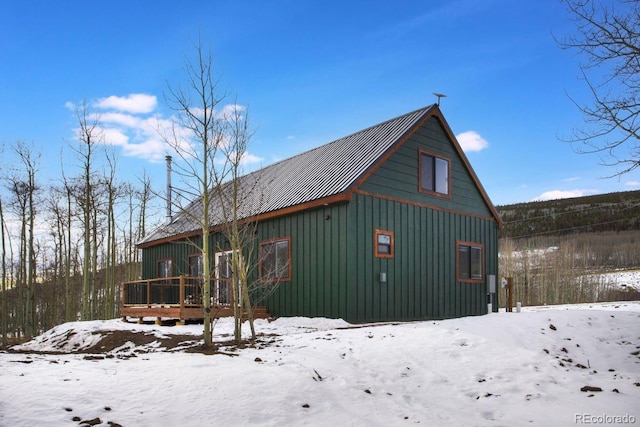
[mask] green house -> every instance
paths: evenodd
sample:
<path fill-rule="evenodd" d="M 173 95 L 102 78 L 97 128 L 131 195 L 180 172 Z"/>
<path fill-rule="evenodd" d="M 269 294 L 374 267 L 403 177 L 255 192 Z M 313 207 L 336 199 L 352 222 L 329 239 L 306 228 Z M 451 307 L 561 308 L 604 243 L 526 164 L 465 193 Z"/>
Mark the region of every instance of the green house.
<path fill-rule="evenodd" d="M 299 316 L 341 318 L 349 322 L 359 322 L 437 319 L 486 314 L 491 307 L 496 311 L 495 279 L 498 273 L 498 230 L 503 223 L 437 105 L 431 105 L 373 126 L 249 174 L 244 178 L 261 181 L 261 203 L 251 215 L 257 219 L 256 237 L 261 251 L 267 254 L 257 272 L 266 283 L 276 277 L 279 284 L 274 292 L 261 303 L 272 316 Z M 181 276 L 196 277 L 201 270 L 201 258 L 183 239 L 198 239 L 197 227 L 178 212 L 171 223 L 146 236 L 141 243 L 144 280 Z M 147 289 L 147 301 L 141 301 L 132 287 L 124 293 L 124 308 L 131 309 L 141 302 L 157 316 L 192 317 L 188 312 L 173 313 L 168 308 L 188 302 L 195 317 L 199 302 L 189 301 L 190 289 L 186 284 L 186 290 L 175 291 L 173 300 L 166 304 L 151 303 L 155 291 Z M 213 256 L 219 277 L 226 276 L 228 269 L 223 241 L 213 225 L 212 247 L 221 248 Z M 225 305 L 228 291 L 220 281 L 220 288 L 213 289 L 214 304 Z M 193 203 L 191 209 L 197 210 L 201 205 Z M 143 315 L 133 310 L 130 315 Z"/>

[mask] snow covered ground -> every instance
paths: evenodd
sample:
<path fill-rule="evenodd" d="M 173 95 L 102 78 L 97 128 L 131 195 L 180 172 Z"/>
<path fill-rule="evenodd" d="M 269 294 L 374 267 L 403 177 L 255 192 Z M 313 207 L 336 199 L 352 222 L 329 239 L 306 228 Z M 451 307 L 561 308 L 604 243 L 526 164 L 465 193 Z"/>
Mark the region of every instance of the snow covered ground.
<path fill-rule="evenodd" d="M 640 425 L 640 301 L 526 308 L 520 313 L 498 313 L 452 320 L 373 325 L 349 325 L 338 319 L 281 318 L 274 322 L 257 321 L 258 332 L 263 334 L 257 348 L 221 347 L 224 354 L 205 355 L 181 350 L 197 341 L 202 326 L 167 327 L 128 324 L 118 320 L 68 323 L 57 327 L 19 348 L 26 353 L 0 353 L 0 426 L 79 426 L 84 419 L 101 426 L 205 426 L 209 425 L 328 426 L 565 426 L 585 424 Z M 145 343 L 128 342 L 98 356 L 80 353 L 116 331 L 139 333 L 147 338 Z M 232 323 L 226 320 L 218 322 L 214 331 L 219 342 L 230 338 Z M 176 334 L 185 335 L 175 339 L 169 351 L 161 340 Z M 62 354 L 30 353 L 26 351 L 66 351 Z M 584 386 L 596 388 L 582 391 Z"/>
<path fill-rule="evenodd" d="M 614 271 L 597 275 L 595 275 L 598 280 L 602 285 L 616 287 L 623 289 L 634 290 L 640 291 L 640 270 L 623 270 L 621 271 Z"/>

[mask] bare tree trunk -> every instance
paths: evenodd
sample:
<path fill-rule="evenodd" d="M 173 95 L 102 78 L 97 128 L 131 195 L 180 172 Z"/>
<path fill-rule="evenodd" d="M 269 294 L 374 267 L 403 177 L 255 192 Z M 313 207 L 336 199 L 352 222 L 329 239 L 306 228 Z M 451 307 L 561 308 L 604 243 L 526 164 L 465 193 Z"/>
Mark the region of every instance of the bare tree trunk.
<path fill-rule="evenodd" d="M 118 195 L 118 189 L 114 183 L 116 167 L 114 160 L 108 157 L 108 161 L 110 165 L 110 174 L 106 177 L 107 207 L 107 245 L 106 256 L 105 279 L 105 318 L 113 318 L 116 314 L 116 290 L 116 276 L 116 236 L 115 213 L 115 206 Z"/>
<path fill-rule="evenodd" d="M 5 222 L 2 205 L 2 200 L 0 196 L 0 238 L 2 251 L 1 258 L 2 301 L 2 343 L 3 347 L 6 347 L 8 343 L 8 327 L 9 317 L 7 299 L 7 281 L 6 258 Z"/>
<path fill-rule="evenodd" d="M 34 203 L 34 193 L 36 189 L 35 184 L 35 172 L 33 168 L 28 168 L 29 186 L 28 201 L 29 207 L 28 218 L 29 216 L 28 229 L 28 244 L 27 248 L 28 254 L 28 274 L 27 278 L 28 304 L 28 309 L 27 313 L 29 329 L 28 336 L 36 336 L 38 328 L 36 318 L 35 293 L 36 259 L 34 244 L 34 225 L 36 213 Z"/>
<path fill-rule="evenodd" d="M 203 286 L 202 299 L 204 324 L 203 333 L 205 346 L 212 346 L 211 282 L 212 278 L 211 269 L 210 215 L 211 193 L 215 176 L 215 156 L 220 146 L 224 141 L 225 133 L 220 129 L 221 122 L 216 116 L 215 107 L 221 100 L 217 95 L 216 85 L 212 77 L 212 60 L 210 54 L 206 54 L 201 44 L 196 46 L 197 62 L 185 64 L 188 82 L 186 91 L 180 87 L 169 88 L 168 104 L 177 113 L 172 134 L 162 136 L 169 145 L 173 147 L 183 162 L 180 173 L 187 182 L 185 183 L 202 200 L 202 210 L 198 217 L 190 217 L 200 226 L 202 239 L 200 245 L 203 261 Z M 187 130 L 197 155 L 185 147 L 182 135 L 183 130 Z M 182 208 L 181 213 L 188 216 L 192 214 Z"/>
<path fill-rule="evenodd" d="M 85 102 L 75 111 L 79 125 L 77 137 L 81 147 L 75 150 L 82 160 L 83 173 L 82 177 L 83 183 L 83 195 L 79 198 L 83 216 L 83 238 L 84 244 L 83 267 L 82 306 L 81 319 L 86 320 L 91 319 L 92 315 L 92 262 L 92 248 L 92 229 L 91 225 L 92 217 L 91 213 L 93 194 L 92 164 L 93 146 L 98 142 L 99 124 L 97 120 L 90 119 L 86 102 Z"/>
<path fill-rule="evenodd" d="M 24 165 L 25 177 L 15 176 L 9 178 L 11 190 L 14 196 L 14 206 L 20 218 L 20 240 L 18 274 L 16 281 L 20 294 L 21 306 L 22 333 L 30 338 L 36 331 L 36 317 L 34 287 L 36 262 L 34 244 L 34 224 L 36 212 L 35 207 L 35 195 L 38 190 L 35 181 L 35 175 L 37 168 L 37 159 L 29 148 L 21 142 L 12 147 Z"/>
<path fill-rule="evenodd" d="M 77 315 L 75 308 L 75 293 L 72 292 L 71 280 L 72 240 L 72 190 L 65 176 L 64 181 L 64 188 L 67 205 L 66 216 L 66 227 L 67 225 L 65 240 L 64 244 L 65 248 L 65 255 L 64 259 L 65 271 L 65 321 L 71 321 L 75 319 Z"/>

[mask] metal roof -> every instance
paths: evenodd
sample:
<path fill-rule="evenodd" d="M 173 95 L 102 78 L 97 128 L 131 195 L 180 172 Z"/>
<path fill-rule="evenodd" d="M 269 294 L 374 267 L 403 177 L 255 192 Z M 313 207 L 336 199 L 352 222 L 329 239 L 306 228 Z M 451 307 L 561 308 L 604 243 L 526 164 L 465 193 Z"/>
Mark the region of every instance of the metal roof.
<path fill-rule="evenodd" d="M 268 213 L 337 195 L 345 192 L 397 142 L 423 118 L 437 106 L 431 105 L 378 124 L 290 158 L 278 162 L 241 177 L 241 184 L 247 191 L 247 196 L 241 207 L 240 218 Z M 200 229 L 197 219 L 202 217 L 202 202 L 199 198 L 193 202 L 182 212 L 176 214 L 171 223 L 162 226 L 145 237 L 139 244 L 143 244 Z M 220 204 L 215 202 L 219 200 L 215 197 L 210 209 L 211 227 L 224 222 Z"/>

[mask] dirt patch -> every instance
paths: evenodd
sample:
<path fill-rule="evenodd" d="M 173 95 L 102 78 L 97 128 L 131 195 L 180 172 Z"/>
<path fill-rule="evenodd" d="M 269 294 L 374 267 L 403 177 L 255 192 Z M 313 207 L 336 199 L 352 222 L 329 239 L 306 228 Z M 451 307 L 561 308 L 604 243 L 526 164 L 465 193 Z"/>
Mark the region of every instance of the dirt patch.
<path fill-rule="evenodd" d="M 93 334 L 102 336 L 94 345 L 80 349 L 68 350 L 67 342 L 74 333 L 69 333 L 66 339 L 58 340 L 58 350 L 41 351 L 33 350 L 20 350 L 13 348 L 7 348 L 8 352 L 16 353 L 39 354 L 64 354 L 68 353 L 83 354 L 96 354 L 125 353 L 145 353 L 153 351 L 174 351 L 183 350 L 197 346 L 201 343 L 203 337 L 195 335 L 181 335 L 177 334 L 163 335 L 158 336 L 151 332 L 120 330 L 114 330 L 110 331 L 101 331 Z"/>
<path fill-rule="evenodd" d="M 17 347 L 7 348 L 6 352 L 26 354 L 83 354 L 86 360 L 99 360 L 107 358 L 129 358 L 141 354 L 156 352 L 172 352 L 179 351 L 206 354 L 220 354 L 230 356 L 237 356 L 239 351 L 247 347 L 259 349 L 274 345 L 278 346 L 281 339 L 275 334 L 258 334 L 257 339 L 253 342 L 246 340 L 237 342 L 227 335 L 217 336 L 218 340 L 210 346 L 204 346 L 202 335 L 184 334 L 161 334 L 153 331 L 127 330 L 116 329 L 93 331 L 89 333 L 83 343 L 79 342 L 75 331 L 71 330 L 46 337 L 42 342 L 41 350 L 36 346 Z M 72 344 L 73 340 L 78 341 Z"/>
<path fill-rule="evenodd" d="M 124 346 L 128 343 L 132 343 L 137 349 L 151 344 L 157 342 L 157 346 L 169 350 L 173 350 L 179 347 L 190 347 L 198 344 L 201 338 L 197 336 L 189 335 L 163 335 L 159 337 L 151 333 L 127 331 L 125 330 L 119 330 L 115 331 L 110 331 L 95 345 L 82 351 L 88 353 L 100 353 L 111 352 Z"/>

